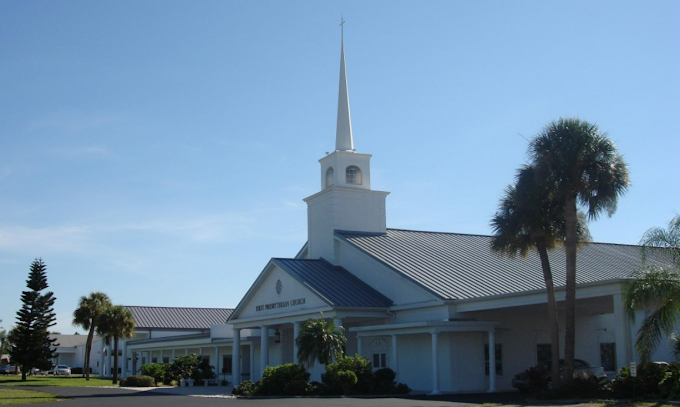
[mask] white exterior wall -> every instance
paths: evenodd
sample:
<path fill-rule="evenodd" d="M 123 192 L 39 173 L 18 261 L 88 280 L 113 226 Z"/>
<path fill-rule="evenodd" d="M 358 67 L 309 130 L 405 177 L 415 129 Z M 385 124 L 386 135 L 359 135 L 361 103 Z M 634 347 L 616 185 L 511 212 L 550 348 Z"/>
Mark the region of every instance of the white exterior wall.
<path fill-rule="evenodd" d="M 287 273 L 283 271 L 277 266 L 272 266 L 271 272 L 260 282 L 256 292 L 242 305 L 241 312 L 238 316 L 239 320 L 246 320 L 249 318 L 257 318 L 265 316 L 269 318 L 297 313 L 320 312 L 330 310 L 329 306 L 318 298 L 318 296 L 307 288 L 303 286 L 294 278 Z M 304 303 L 296 305 L 266 309 L 262 309 L 257 307 L 299 299 L 304 299 Z M 277 293 L 276 286 L 278 281 L 281 281 L 281 294 Z"/>
<path fill-rule="evenodd" d="M 395 305 L 400 305 L 417 304 L 421 307 L 429 304 L 433 305 L 442 302 L 435 296 L 421 287 L 401 276 L 393 270 L 364 253 L 344 242 L 336 240 L 338 247 L 340 265 L 350 272 L 354 274 L 367 284 L 392 300 Z M 361 271 L 360 274 L 355 271 Z"/>
<path fill-rule="evenodd" d="M 360 232 L 385 233 L 386 229 L 385 199 L 389 193 L 362 189 L 333 187 L 322 191 L 305 199 L 308 205 L 308 246 L 309 258 L 314 259 L 323 258 L 336 265 L 334 246 L 334 230 L 351 230 Z"/>

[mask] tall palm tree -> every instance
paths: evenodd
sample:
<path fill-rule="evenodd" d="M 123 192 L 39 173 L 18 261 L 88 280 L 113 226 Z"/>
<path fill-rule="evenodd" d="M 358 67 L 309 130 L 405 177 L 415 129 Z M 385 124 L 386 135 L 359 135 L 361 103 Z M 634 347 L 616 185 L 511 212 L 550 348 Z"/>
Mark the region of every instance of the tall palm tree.
<path fill-rule="evenodd" d="M 577 206 L 584 206 L 589 219 L 595 220 L 605 211 L 610 217 L 616 210 L 618 198 L 626 191 L 629 185 L 628 169 L 614 143 L 601 133 L 596 125 L 574 118 L 561 118 L 550 123 L 530 143 L 529 154 L 532 159 L 539 181 L 554 191 L 553 197 L 564 207 L 565 225 L 566 283 L 565 357 L 564 378 L 569 381 L 573 374 L 575 343 L 576 266 L 578 237 L 577 226 Z"/>
<path fill-rule="evenodd" d="M 79 300 L 78 307 L 73 313 L 73 325 L 79 326 L 88 331 L 88 335 L 86 343 L 84 366 L 84 375 L 88 381 L 90 378 L 90 357 L 93 338 L 100 317 L 105 310 L 112 305 L 110 299 L 105 293 L 99 292 L 91 292 L 89 297 L 81 296 Z"/>
<path fill-rule="evenodd" d="M 332 362 L 333 358 L 338 358 L 344 354 L 343 350 L 346 344 L 346 340 L 343 327 L 337 326 L 331 321 L 326 321 L 323 317 L 319 319 L 310 319 L 304 322 L 296 339 L 296 345 L 298 348 L 298 359 L 301 364 L 305 362 L 308 366 L 312 367 L 317 359 L 324 366 Z"/>
<path fill-rule="evenodd" d="M 117 384 L 118 380 L 118 344 L 119 340 L 133 337 L 135 332 L 135 323 L 132 312 L 120 305 L 108 307 L 99 318 L 99 324 L 97 328 L 97 333 L 103 336 L 106 344 L 110 346 L 113 342 L 113 359 L 114 363 L 113 370 L 113 385 Z"/>
<path fill-rule="evenodd" d="M 655 307 L 653 311 L 645 318 L 637 334 L 636 349 L 642 361 L 648 361 L 652 352 L 657 348 L 663 334 L 671 335 L 675 325 L 680 317 L 680 216 L 676 216 L 670 221 L 667 229 L 657 228 L 649 229 L 643 236 L 640 242 L 644 267 L 633 274 L 633 279 L 628 281 L 624 286 L 624 306 L 629 316 L 634 319 L 636 310 L 643 308 Z M 668 266 L 650 265 L 644 264 L 653 253 L 666 262 Z M 672 336 L 677 357 L 678 343 L 677 334 Z"/>
<path fill-rule="evenodd" d="M 562 207 L 550 196 L 551 191 L 536 181 L 535 169 L 527 164 L 518 170 L 515 185 L 508 187 L 491 222 L 494 233 L 491 242 L 491 250 L 513 258 L 518 255 L 525 257 L 535 248 L 539 257 L 547 292 L 548 320 L 551 342 L 551 368 L 554 386 L 559 384 L 559 326 L 557 305 L 555 296 L 553 276 L 548 256 L 548 251 L 563 243 L 565 234 L 565 220 Z M 581 220 L 578 227 L 580 241 L 589 240 L 587 225 Z"/>

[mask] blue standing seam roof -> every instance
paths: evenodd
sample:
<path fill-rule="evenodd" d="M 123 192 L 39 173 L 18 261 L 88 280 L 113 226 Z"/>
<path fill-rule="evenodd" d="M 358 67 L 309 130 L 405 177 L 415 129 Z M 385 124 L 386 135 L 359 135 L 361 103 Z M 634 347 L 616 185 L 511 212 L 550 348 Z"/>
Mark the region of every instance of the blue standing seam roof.
<path fill-rule="evenodd" d="M 132 312 L 136 328 L 143 329 L 209 329 L 213 325 L 225 324 L 234 309 L 227 308 L 201 308 L 167 307 L 129 306 L 124 307 Z"/>
<path fill-rule="evenodd" d="M 491 236 L 388 229 L 385 234 L 370 234 L 347 231 L 337 231 L 335 235 L 445 300 L 466 299 L 543 289 L 545 287 L 539 256 L 532 250 L 525 259 L 520 256 L 512 258 L 495 253 L 491 250 Z M 579 247 L 577 261 L 577 284 L 628 278 L 635 271 L 643 266 L 640 254 L 640 246 L 602 243 L 587 243 Z M 564 249 L 558 248 L 549 253 L 550 263 L 556 287 L 564 286 L 566 274 Z M 647 259 L 650 264 L 667 264 L 660 255 Z"/>
<path fill-rule="evenodd" d="M 394 302 L 364 282 L 342 267 L 334 266 L 325 260 L 273 258 L 272 262 L 277 265 L 301 283 L 316 293 L 330 305 L 336 307 L 372 307 L 385 308 L 391 306 Z"/>

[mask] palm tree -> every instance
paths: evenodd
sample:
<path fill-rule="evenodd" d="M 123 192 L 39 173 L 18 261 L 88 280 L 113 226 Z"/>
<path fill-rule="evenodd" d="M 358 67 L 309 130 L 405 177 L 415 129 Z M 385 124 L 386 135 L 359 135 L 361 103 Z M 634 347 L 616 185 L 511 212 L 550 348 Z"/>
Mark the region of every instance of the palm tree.
<path fill-rule="evenodd" d="M 112 305 L 111 301 L 105 293 L 99 292 L 91 292 L 89 297 L 81 296 L 78 304 L 78 308 L 73 312 L 73 325 L 80 326 L 88 332 L 84 362 L 84 373 L 86 380 L 90 380 L 90 356 L 93 338 L 98 323 L 98 319 L 106 309 Z"/>
<path fill-rule="evenodd" d="M 661 340 L 662 334 L 671 335 L 676 322 L 680 317 L 680 216 L 675 216 L 669 223 L 668 229 L 658 228 L 649 229 L 643 236 L 640 242 L 644 267 L 633 274 L 633 279 L 628 281 L 624 286 L 624 306 L 629 316 L 634 319 L 636 310 L 643 308 L 655 307 L 653 311 L 645 318 L 637 334 L 636 349 L 642 361 L 648 361 Z M 667 266 L 645 264 L 652 253 L 660 256 Z M 672 335 L 674 346 L 678 351 L 678 344 L 677 335 Z"/>
<path fill-rule="evenodd" d="M 519 255 L 525 258 L 534 247 L 539 256 L 547 292 L 548 320 L 551 342 L 551 368 L 554 386 L 559 384 L 559 324 L 553 277 L 548 256 L 548 251 L 563 243 L 565 234 L 565 220 L 562 207 L 549 197 L 552 192 L 536 181 L 535 169 L 527 164 L 517 171 L 516 184 L 507 188 L 505 196 L 501 199 L 498 209 L 491 222 L 494 233 L 491 242 L 491 250 L 513 258 Z M 587 225 L 581 220 L 578 228 L 580 240 L 589 240 Z"/>
<path fill-rule="evenodd" d="M 548 124 L 539 135 L 531 141 L 529 151 L 537 176 L 541 183 L 553 191 L 553 199 L 564 207 L 565 225 L 566 283 L 565 359 L 564 370 L 565 379 L 570 380 L 572 376 L 575 346 L 576 263 L 576 255 L 578 240 L 577 223 L 577 208 L 579 204 L 585 208 L 589 219 L 596 219 L 605 211 L 610 217 L 616 210 L 618 197 L 626 191 L 629 185 L 628 169 L 614 143 L 601 133 L 596 125 L 574 118 L 561 118 Z"/>
<path fill-rule="evenodd" d="M 135 330 L 135 324 L 132 312 L 120 305 L 108 307 L 100 317 L 97 329 L 97 333 L 103 336 L 106 344 L 110 346 L 112 342 L 114 347 L 113 352 L 113 359 L 114 363 L 113 370 L 113 385 L 117 384 L 118 374 L 118 344 L 119 340 L 133 337 Z"/>
<path fill-rule="evenodd" d="M 343 332 L 343 327 L 337 326 L 331 321 L 326 321 L 323 317 L 319 319 L 310 319 L 305 321 L 296 340 L 296 345 L 298 348 L 298 359 L 301 364 L 306 363 L 309 367 L 313 366 L 316 360 L 325 365 L 332 362 L 333 358 L 338 358 L 344 354 L 343 350 L 346 344 L 346 338 Z"/>

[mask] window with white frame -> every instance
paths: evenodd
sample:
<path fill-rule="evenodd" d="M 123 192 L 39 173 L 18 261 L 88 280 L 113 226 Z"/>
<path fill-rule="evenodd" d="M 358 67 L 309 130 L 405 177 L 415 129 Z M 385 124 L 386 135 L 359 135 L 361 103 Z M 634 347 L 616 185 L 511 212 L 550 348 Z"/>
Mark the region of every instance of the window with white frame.
<path fill-rule="evenodd" d="M 386 358 L 386 354 L 384 353 L 374 353 L 373 356 L 373 368 L 378 369 L 387 367 Z"/>
<path fill-rule="evenodd" d="M 334 183 L 334 171 L 333 167 L 329 167 L 326 172 L 325 177 L 326 175 L 325 182 L 325 187 L 327 188 L 331 187 Z"/>
<path fill-rule="evenodd" d="M 346 169 L 346 184 L 350 184 L 361 185 L 362 183 L 362 176 L 360 168 L 356 166 L 348 166 Z"/>

